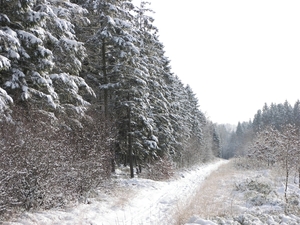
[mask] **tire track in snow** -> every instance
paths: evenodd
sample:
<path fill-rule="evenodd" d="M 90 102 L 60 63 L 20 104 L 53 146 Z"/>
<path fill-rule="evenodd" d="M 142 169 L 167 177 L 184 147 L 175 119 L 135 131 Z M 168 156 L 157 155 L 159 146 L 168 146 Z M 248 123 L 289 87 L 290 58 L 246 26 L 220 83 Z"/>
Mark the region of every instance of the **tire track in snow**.
<path fill-rule="evenodd" d="M 181 178 L 173 181 L 165 182 L 158 182 L 145 180 L 146 183 L 149 182 L 147 187 L 141 189 L 136 197 L 130 201 L 130 203 L 123 210 L 114 212 L 117 218 L 122 218 L 124 220 L 118 219 L 119 224 L 138 225 L 142 224 L 144 225 L 148 224 L 154 225 L 171 224 L 172 218 L 171 218 L 178 205 L 176 204 L 183 201 L 193 194 L 196 189 L 205 179 L 205 178 L 227 161 L 221 160 L 213 163 L 203 165 L 192 171 L 181 172 Z M 129 180 L 134 186 L 138 186 L 141 180 L 137 179 Z"/>

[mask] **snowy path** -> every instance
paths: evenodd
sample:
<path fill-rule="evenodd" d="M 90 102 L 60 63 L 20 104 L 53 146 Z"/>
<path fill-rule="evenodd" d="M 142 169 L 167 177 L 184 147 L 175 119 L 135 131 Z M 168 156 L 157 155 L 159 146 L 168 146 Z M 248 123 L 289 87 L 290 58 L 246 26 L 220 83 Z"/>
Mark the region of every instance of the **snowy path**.
<path fill-rule="evenodd" d="M 34 224 L 38 225 L 47 224 L 73 225 L 77 224 L 84 225 L 137 225 L 141 224 L 146 225 L 155 225 L 172 224 L 172 216 L 178 209 L 178 205 L 188 198 L 211 172 L 215 170 L 227 161 L 222 160 L 212 163 L 203 165 L 193 170 L 189 171 L 180 172 L 180 178 L 166 182 L 161 182 L 138 178 L 130 179 L 120 179 L 121 185 L 125 187 L 116 199 L 106 195 L 91 202 L 91 204 L 83 204 L 65 211 L 59 211 L 51 210 L 32 214 L 28 213 L 19 218 L 17 222 L 9 223 L 5 223 L 10 225 L 29 224 Z M 123 195 L 130 199 L 125 201 L 125 203 L 121 201 Z M 133 191 L 134 194 L 129 194 Z"/>

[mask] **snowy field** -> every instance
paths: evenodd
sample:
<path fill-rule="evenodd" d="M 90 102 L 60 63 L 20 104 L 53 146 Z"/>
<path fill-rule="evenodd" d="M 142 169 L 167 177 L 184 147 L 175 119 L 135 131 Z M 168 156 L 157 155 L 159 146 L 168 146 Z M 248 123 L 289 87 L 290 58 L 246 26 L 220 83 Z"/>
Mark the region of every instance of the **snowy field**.
<path fill-rule="evenodd" d="M 99 190 L 98 193 L 94 193 L 94 198 L 88 198 L 88 204 L 80 204 L 71 208 L 45 211 L 27 213 L 23 213 L 16 221 L 2 223 L 6 225 L 29 225 L 33 224 L 38 225 L 54 224 L 61 225 L 132 225 L 147 224 L 152 225 L 175 224 L 174 218 L 180 207 L 196 190 L 210 174 L 228 161 L 220 160 L 188 170 L 178 172 L 176 178 L 169 181 L 155 181 L 139 178 L 129 179 L 119 178 L 114 180 L 113 190 Z"/>
<path fill-rule="evenodd" d="M 232 161 L 219 170 L 213 173 L 206 181 L 204 186 L 200 187 L 193 200 L 186 207 L 184 214 L 189 214 L 189 218 L 185 215 L 185 221 L 189 221 L 185 225 L 269 225 L 300 225 L 300 193 L 299 182 L 297 173 L 290 176 L 287 197 L 287 204 L 284 195 L 284 186 L 285 180 L 284 175 L 284 171 L 263 169 L 259 170 L 254 170 L 236 169 L 236 164 Z M 205 196 L 209 196 L 208 200 Z M 209 201 L 209 204 L 204 204 Z"/>

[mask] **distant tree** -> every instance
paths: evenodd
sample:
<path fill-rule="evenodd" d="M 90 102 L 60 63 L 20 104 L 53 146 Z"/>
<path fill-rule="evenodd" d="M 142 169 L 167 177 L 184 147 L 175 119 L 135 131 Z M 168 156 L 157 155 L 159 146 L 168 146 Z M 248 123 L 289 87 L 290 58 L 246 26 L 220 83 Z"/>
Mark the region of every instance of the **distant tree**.
<path fill-rule="evenodd" d="M 230 144 L 230 138 L 232 130 L 226 125 L 222 124 L 216 124 L 216 131 L 218 134 L 220 142 L 220 157 L 223 158 L 227 158 L 227 155 L 228 147 Z"/>
<path fill-rule="evenodd" d="M 253 129 L 255 133 L 260 131 L 262 128 L 262 111 L 260 110 L 259 109 L 255 115 L 254 114 L 253 125 Z"/>
<path fill-rule="evenodd" d="M 218 157 L 222 157 L 221 154 L 221 143 L 220 136 L 214 124 L 213 131 L 213 148 L 212 150 L 215 156 Z"/>
<path fill-rule="evenodd" d="M 268 105 L 266 104 L 268 103 L 265 103 L 262 110 L 262 121 L 263 127 L 266 127 L 270 125 L 271 123 L 271 117 L 270 113 L 271 111 Z"/>
<path fill-rule="evenodd" d="M 240 122 L 238 122 L 237 129 L 236 130 L 236 134 L 238 138 L 241 138 L 243 136 L 244 132 L 242 126 Z"/>
<path fill-rule="evenodd" d="M 297 168 L 297 166 L 296 166 L 299 162 L 297 157 L 299 154 L 299 139 L 298 130 L 294 125 L 288 124 L 283 128 L 282 141 L 281 145 L 282 147 L 282 151 L 279 158 L 280 161 L 282 166 L 285 170 L 286 175 L 285 188 L 285 196 L 287 202 L 287 196 L 288 180 L 292 170 Z"/>
<path fill-rule="evenodd" d="M 287 100 L 284 103 L 284 124 L 292 124 L 293 122 L 293 108 Z"/>
<path fill-rule="evenodd" d="M 250 154 L 255 157 L 261 161 L 266 161 L 268 165 L 269 166 L 273 165 L 277 160 L 278 162 L 278 157 L 280 153 L 280 146 L 279 148 L 280 142 L 280 134 L 278 130 L 273 127 L 269 127 L 264 130 L 258 133 L 257 132 L 257 137 L 258 138 L 254 139 L 254 143 L 252 147 L 252 151 Z"/>
<path fill-rule="evenodd" d="M 294 117 L 293 123 L 297 126 L 295 127 L 300 128 L 300 102 L 298 99 L 294 105 L 293 112 L 293 119 Z"/>

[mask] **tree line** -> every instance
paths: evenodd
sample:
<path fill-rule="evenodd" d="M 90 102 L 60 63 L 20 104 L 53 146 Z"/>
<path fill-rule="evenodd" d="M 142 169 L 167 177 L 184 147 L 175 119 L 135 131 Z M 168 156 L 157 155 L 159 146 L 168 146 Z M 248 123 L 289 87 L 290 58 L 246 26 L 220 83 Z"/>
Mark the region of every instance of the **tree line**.
<path fill-rule="evenodd" d="M 171 167 L 183 167 L 210 160 L 221 155 L 221 142 L 218 127 L 211 122 L 199 108 L 198 100 L 190 87 L 183 84 L 179 78 L 171 72 L 170 61 L 165 55 L 164 46 L 159 40 L 158 30 L 153 23 L 152 11 L 146 1 L 137 6 L 133 5 L 131 1 L 117 0 L 62 0 L 19 0 L 1 1 L 0 9 L 0 81 L 1 143 L 1 176 L 3 180 L 1 189 L 0 212 L 8 212 L 11 208 L 20 207 L 28 209 L 38 207 L 52 207 L 63 202 L 69 198 L 80 199 L 120 165 L 130 166 L 130 177 L 135 176 L 135 167 L 158 166 L 167 170 Z M 168 173 L 160 170 L 162 175 Z"/>
<path fill-rule="evenodd" d="M 250 160 L 255 160 L 256 165 L 272 167 L 276 167 L 285 171 L 285 197 L 287 197 L 287 192 L 288 182 L 293 174 L 295 182 L 298 180 L 300 189 L 300 169 L 299 165 L 300 149 L 300 102 L 298 99 L 293 106 L 288 101 L 278 104 L 273 103 L 270 105 L 265 104 L 262 109 L 258 110 L 254 116 L 253 121 L 239 123 L 235 131 L 230 135 L 228 144 L 225 148 L 225 154 L 227 158 L 238 156 L 246 157 Z"/>

